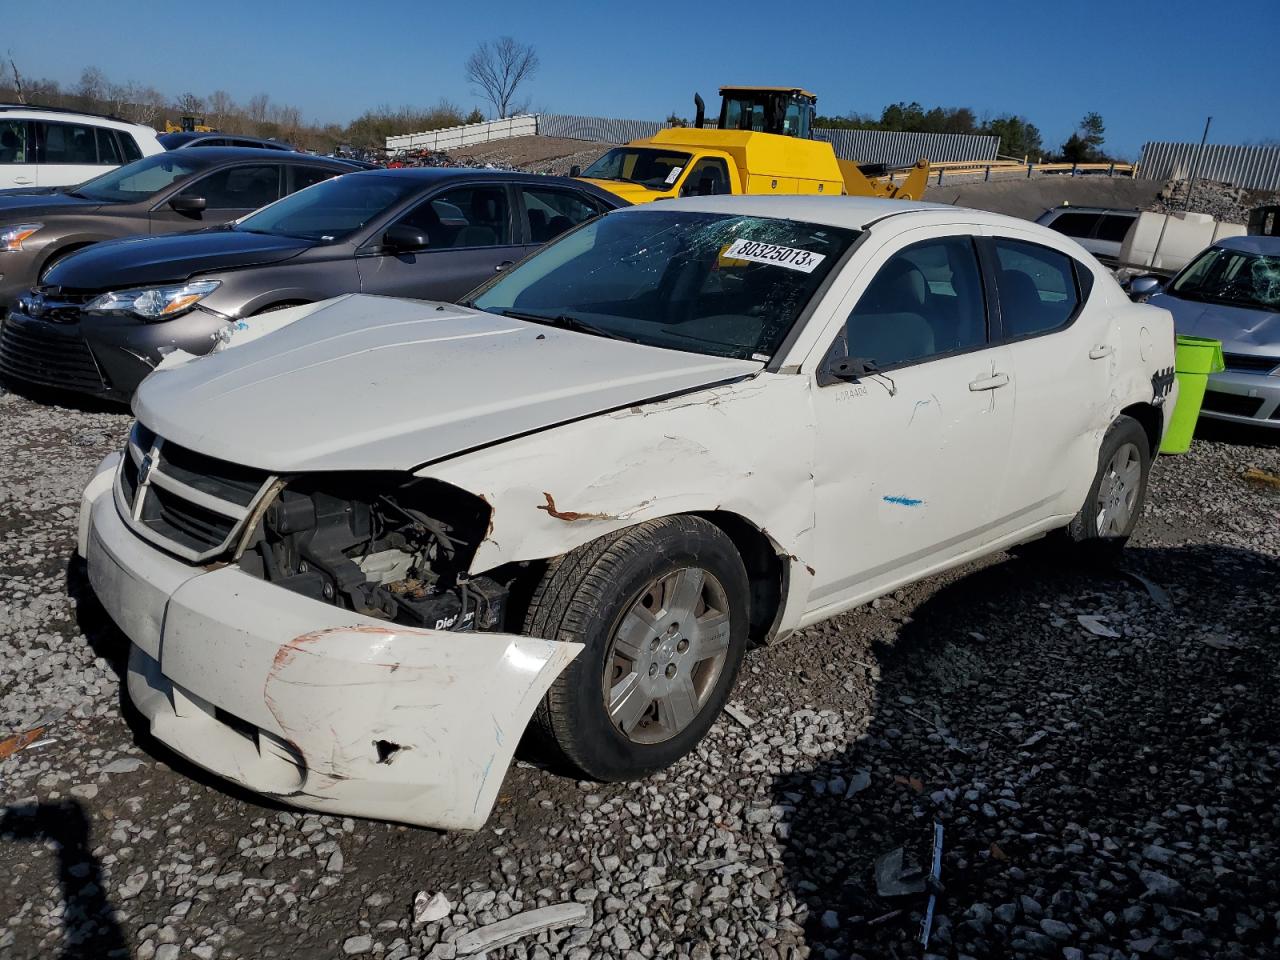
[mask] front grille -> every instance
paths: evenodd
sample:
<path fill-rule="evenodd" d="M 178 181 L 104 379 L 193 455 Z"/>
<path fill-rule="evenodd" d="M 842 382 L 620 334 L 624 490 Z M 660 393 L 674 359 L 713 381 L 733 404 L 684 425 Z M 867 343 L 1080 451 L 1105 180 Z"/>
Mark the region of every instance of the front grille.
<path fill-rule="evenodd" d="M 1260 398 L 1209 390 L 1205 393 L 1202 405 L 1202 410 L 1244 417 L 1255 417 L 1264 401 Z"/>
<path fill-rule="evenodd" d="M 37 287 L 31 294 L 22 298 L 19 302 L 19 308 L 30 315 L 56 323 L 68 324 L 79 322 L 83 306 L 100 295 L 98 292 L 65 291 L 55 287 Z"/>
<path fill-rule="evenodd" d="M 1224 353 L 1225 366 L 1228 371 L 1254 373 L 1269 373 L 1280 366 L 1280 357 L 1268 357 L 1228 353 Z"/>
<path fill-rule="evenodd" d="M 107 386 L 90 351 L 77 326 L 57 325 L 28 317 L 11 310 L 0 326 L 0 374 L 40 385 L 97 393 L 107 390 Z"/>
<path fill-rule="evenodd" d="M 270 491 L 274 478 L 265 471 L 240 466 L 184 448 L 156 436 L 140 424 L 134 424 L 116 482 L 117 505 L 130 526 L 144 538 L 184 559 L 199 562 L 216 556 L 230 547 L 256 503 Z"/>

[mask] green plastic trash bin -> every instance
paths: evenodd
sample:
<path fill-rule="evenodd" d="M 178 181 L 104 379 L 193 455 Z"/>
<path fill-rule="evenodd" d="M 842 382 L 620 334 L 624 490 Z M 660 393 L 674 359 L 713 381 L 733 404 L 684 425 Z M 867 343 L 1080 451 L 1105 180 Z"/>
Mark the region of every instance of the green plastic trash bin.
<path fill-rule="evenodd" d="M 1225 370 L 1221 342 L 1214 339 L 1179 335 L 1176 339 L 1175 368 L 1179 388 L 1177 401 L 1171 417 L 1169 428 L 1160 447 L 1160 453 L 1181 454 L 1189 450 L 1210 374 Z"/>

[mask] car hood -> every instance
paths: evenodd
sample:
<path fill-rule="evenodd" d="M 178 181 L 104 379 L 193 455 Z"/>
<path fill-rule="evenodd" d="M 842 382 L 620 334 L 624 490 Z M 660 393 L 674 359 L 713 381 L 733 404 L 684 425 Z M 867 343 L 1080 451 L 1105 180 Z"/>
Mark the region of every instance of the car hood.
<path fill-rule="evenodd" d="M 46 188 L 31 187 L 0 191 L 0 225 L 30 218 L 57 214 L 89 212 L 103 205 L 101 201 L 75 197 Z"/>
<path fill-rule="evenodd" d="M 184 280 L 195 274 L 215 270 L 271 264 L 288 259 L 313 246 L 312 241 L 221 229 L 213 229 L 190 233 L 130 238 L 94 244 L 59 262 L 44 275 L 44 284 L 84 290 L 116 289 Z"/>
<path fill-rule="evenodd" d="M 1167 293 L 1150 297 L 1149 304 L 1169 310 L 1173 314 L 1176 332 L 1180 334 L 1220 340 L 1226 352 L 1249 354 L 1259 352 L 1273 357 L 1280 349 L 1280 312 L 1187 300 Z"/>
<path fill-rule="evenodd" d="M 249 343 L 149 375 L 134 396 L 134 411 L 141 422 L 168 440 L 222 460 L 278 472 L 349 470 L 406 470 L 465 451 L 576 419 L 756 373 L 764 364 L 651 347 L 548 327 L 445 304 L 350 294 L 332 301 L 295 322 Z"/>
<path fill-rule="evenodd" d="M 579 178 L 583 181 L 624 200 L 631 204 L 641 204 L 650 202 L 656 199 L 672 196 L 669 192 L 656 191 L 637 184 L 624 181 L 587 178 Z"/>

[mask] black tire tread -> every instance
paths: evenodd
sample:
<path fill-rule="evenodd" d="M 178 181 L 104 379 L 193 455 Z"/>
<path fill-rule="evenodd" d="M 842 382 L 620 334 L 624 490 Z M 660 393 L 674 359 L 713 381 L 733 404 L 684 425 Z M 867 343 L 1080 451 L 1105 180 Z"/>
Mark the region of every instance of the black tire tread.
<path fill-rule="evenodd" d="M 526 617 L 525 632 L 530 635 L 555 640 L 576 640 L 584 623 L 595 606 L 612 586 L 617 569 L 634 550 L 653 552 L 660 549 L 661 534 L 666 531 L 691 533 L 728 539 L 719 527 L 702 518 L 685 515 L 678 515 L 653 520 L 604 536 L 551 561 L 532 595 Z M 561 683 L 554 684 L 536 709 L 532 722 L 539 745 L 553 753 L 555 759 L 581 773 L 585 766 L 583 758 L 575 755 L 569 739 L 556 734 L 568 723 L 566 701 L 569 693 Z"/>

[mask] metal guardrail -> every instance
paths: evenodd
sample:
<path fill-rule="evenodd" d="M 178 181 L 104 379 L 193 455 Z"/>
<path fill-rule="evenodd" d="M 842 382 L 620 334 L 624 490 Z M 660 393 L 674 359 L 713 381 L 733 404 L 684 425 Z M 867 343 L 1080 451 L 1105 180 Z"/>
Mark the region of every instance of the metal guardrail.
<path fill-rule="evenodd" d="M 1198 178 L 1226 182 L 1240 187 L 1263 190 L 1280 190 L 1280 146 L 1204 144 L 1185 142 L 1150 142 L 1144 145 L 1140 162 L 1143 178 L 1161 180 L 1186 178 L 1194 172 Z"/>
<path fill-rule="evenodd" d="M 501 119 L 385 138 L 388 153 L 396 154 L 414 150 L 443 151 L 476 144 L 536 134 L 538 130 L 538 119 L 534 114 Z"/>
<path fill-rule="evenodd" d="M 885 164 L 889 166 L 909 167 L 922 158 L 929 159 L 932 168 L 940 162 L 981 162 L 996 161 L 1000 137 L 984 135 L 916 133 L 873 130 L 855 130 L 818 128 L 813 131 L 815 139 L 824 140 L 831 143 L 838 157 L 862 164 Z"/>
<path fill-rule="evenodd" d="M 942 185 L 946 178 L 973 177 L 981 175 L 984 181 L 989 181 L 993 175 L 1008 175 L 1021 174 L 1028 178 L 1038 174 L 1053 173 L 1073 176 L 1105 174 L 1110 177 L 1118 176 L 1131 178 L 1137 175 L 1138 165 L 1123 163 L 1045 163 L 1030 161 L 995 160 L 990 162 L 974 161 L 931 162 L 930 170 L 934 185 Z"/>

